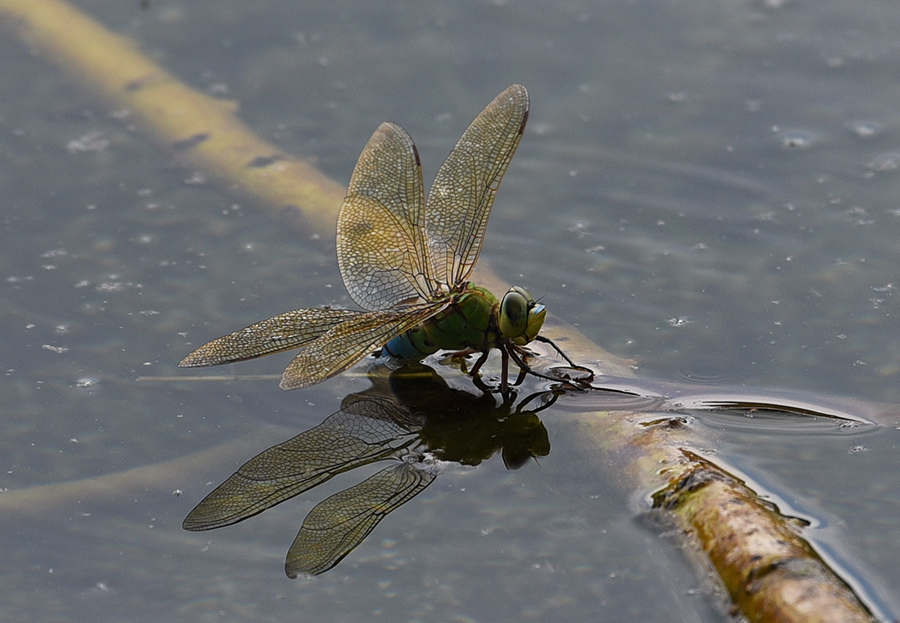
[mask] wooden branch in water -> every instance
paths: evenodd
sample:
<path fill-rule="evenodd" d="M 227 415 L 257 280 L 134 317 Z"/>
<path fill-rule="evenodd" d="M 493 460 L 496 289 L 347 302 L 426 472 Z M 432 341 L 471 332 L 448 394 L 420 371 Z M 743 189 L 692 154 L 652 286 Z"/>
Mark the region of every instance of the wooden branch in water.
<path fill-rule="evenodd" d="M 337 214 L 346 190 L 308 162 L 300 159 L 261 139 L 235 116 L 235 104 L 193 90 L 144 56 L 129 39 L 110 32 L 68 4 L 59 0 L 0 0 L 0 17 L 8 29 L 13 29 L 30 48 L 79 80 L 86 89 L 101 96 L 114 108 L 127 110 L 151 138 L 173 153 L 184 166 L 201 170 L 256 201 L 283 221 L 301 221 L 303 227 L 324 236 L 333 235 Z"/>
<path fill-rule="evenodd" d="M 849 587 L 800 535 L 802 527 L 759 496 L 739 478 L 690 449 L 697 445 L 683 419 L 676 414 L 608 412 L 579 415 L 579 421 L 585 430 L 589 448 L 602 447 L 615 467 L 631 473 L 631 483 L 652 494 L 654 508 L 670 513 L 676 525 L 685 536 L 687 544 L 704 553 L 738 610 L 750 621 L 802 623 L 871 623 L 877 620 Z"/>
<path fill-rule="evenodd" d="M 597 457 L 597 446 L 620 459 L 620 468 L 631 474 L 635 486 L 654 492 L 657 505 L 670 511 L 690 540 L 706 553 L 738 608 L 748 620 L 788 622 L 850 622 L 875 620 L 852 592 L 800 537 L 790 521 L 725 470 L 689 451 L 684 427 L 670 425 L 677 420 L 644 421 L 645 414 L 616 412 L 584 414 L 582 419 L 594 442 L 589 455 Z M 143 56 L 129 40 L 111 33 L 61 0 L 0 0 L 0 18 L 38 53 L 60 66 L 117 108 L 126 108 L 158 143 L 175 152 L 185 165 L 202 169 L 267 207 L 282 221 L 285 215 L 301 214 L 306 226 L 324 235 L 330 235 L 345 189 L 309 164 L 260 139 L 235 117 L 233 105 L 192 90 Z M 150 466 L 77 483 L 54 485 L 52 497 L 59 499 L 70 489 L 81 494 L 98 486 L 125 489 L 139 482 L 142 487 L 186 463 L 176 461 L 157 471 Z M 603 351 L 585 341 L 566 345 L 580 346 L 586 360 L 603 360 Z M 1 500 L 9 504 L 32 499 L 24 491 L 5 493 Z M 46 501 L 47 488 L 39 490 L 36 498 Z"/>
<path fill-rule="evenodd" d="M 808 543 L 800 537 L 796 525 L 779 513 L 777 507 L 761 504 L 757 495 L 738 478 L 696 454 L 685 450 L 688 468 L 676 481 L 654 495 L 655 506 L 673 512 L 681 529 L 697 539 L 717 571 L 736 606 L 743 612 L 753 612 L 760 620 L 783 621 L 814 621 L 869 622 L 873 620 L 848 585 L 838 578 Z"/>

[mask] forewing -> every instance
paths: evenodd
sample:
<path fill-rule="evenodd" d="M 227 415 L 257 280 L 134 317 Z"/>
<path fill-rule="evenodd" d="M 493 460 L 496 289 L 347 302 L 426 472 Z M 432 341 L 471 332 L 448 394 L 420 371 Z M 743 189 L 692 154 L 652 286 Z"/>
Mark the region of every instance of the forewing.
<path fill-rule="evenodd" d="M 283 443 L 271 447 L 250 460 L 202 500 L 189 514 L 182 524 L 187 531 L 207 530 L 226 526 L 243 520 L 321 484 L 336 475 L 366 464 L 397 456 L 402 449 L 414 441 L 405 428 L 397 424 L 403 417 L 401 410 L 387 398 L 367 397 L 356 401 L 332 415 L 321 424 Z"/>
<path fill-rule="evenodd" d="M 336 326 L 303 350 L 285 369 L 280 385 L 282 389 L 296 389 L 310 386 L 325 380 L 345 370 L 359 361 L 369 353 L 381 347 L 390 340 L 443 310 L 450 303 L 439 302 L 426 304 L 404 306 L 387 310 L 367 312 L 354 317 Z"/>
<path fill-rule="evenodd" d="M 333 495 L 314 507 L 307 516 L 286 557 L 285 572 L 289 577 L 294 578 L 301 574 L 312 575 L 320 574 L 330 569 L 361 543 L 387 515 L 423 491 L 436 478 L 436 472 L 423 470 L 407 461 L 397 465 L 386 468 L 359 484 Z"/>
<path fill-rule="evenodd" d="M 424 190 L 419 156 L 411 138 L 403 129 L 393 123 L 383 123 L 370 138 L 355 167 L 339 216 L 337 228 L 337 256 L 343 281 L 352 299 L 366 310 L 378 310 L 419 298 L 428 300 L 434 289 L 424 241 Z"/>
<path fill-rule="evenodd" d="M 512 85 L 495 98 L 475 119 L 462 136 L 438 172 L 428 197 L 425 219 L 426 239 L 436 280 L 449 288 L 468 278 L 476 262 L 481 249 L 492 205 L 501 180 L 519 143 L 528 117 L 529 101 L 526 89 L 520 85 Z"/>
<path fill-rule="evenodd" d="M 272 317 L 211 341 L 188 354 L 178 365 L 184 367 L 211 366 L 245 360 L 306 345 L 323 335 L 335 326 L 363 312 L 335 309 L 312 309 L 295 310 Z"/>

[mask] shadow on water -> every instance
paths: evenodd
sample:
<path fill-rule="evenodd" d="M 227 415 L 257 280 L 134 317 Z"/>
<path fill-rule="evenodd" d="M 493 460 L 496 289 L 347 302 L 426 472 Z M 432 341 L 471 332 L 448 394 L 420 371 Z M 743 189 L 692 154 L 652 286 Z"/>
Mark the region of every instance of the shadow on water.
<path fill-rule="evenodd" d="M 557 395 L 550 391 L 536 393 L 517 401 L 514 393 L 500 402 L 490 393 L 475 394 L 452 388 L 431 368 L 423 365 L 409 365 L 384 375 L 382 368 L 373 369 L 371 389 L 345 397 L 339 409 L 322 423 L 255 456 L 199 503 L 184 520 L 183 528 L 192 531 L 210 530 L 240 522 L 328 481 L 336 475 L 383 460 L 391 464 L 361 482 L 322 501 L 309 512 L 285 559 L 285 573 L 290 577 L 318 575 L 332 568 L 358 546 L 386 516 L 415 497 L 430 485 L 449 461 L 474 467 L 500 451 L 506 469 L 519 469 L 530 459 L 550 454 L 549 434 L 536 413 L 554 404 Z"/>

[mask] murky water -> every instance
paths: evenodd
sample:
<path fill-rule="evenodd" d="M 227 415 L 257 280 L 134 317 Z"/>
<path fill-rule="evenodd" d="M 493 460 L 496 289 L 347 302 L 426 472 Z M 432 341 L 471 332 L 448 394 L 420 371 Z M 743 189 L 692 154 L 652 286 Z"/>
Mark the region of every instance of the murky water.
<path fill-rule="evenodd" d="M 706 444 L 786 509 L 812 523 L 807 535 L 873 603 L 896 618 L 900 480 L 897 468 L 900 333 L 898 304 L 900 123 L 895 112 L 900 8 L 880 2 L 582 3 L 505 2 L 407 3 L 161 2 L 80 1 L 75 4 L 116 31 L 134 38 L 147 54 L 193 87 L 237 101 L 249 126 L 291 152 L 317 158 L 322 169 L 344 184 L 366 139 L 383 119 L 399 122 L 420 147 L 428 182 L 468 122 L 493 96 L 513 81 L 527 85 L 533 101 L 528 129 L 498 196 L 482 257 L 503 279 L 526 286 L 557 315 L 618 356 L 635 359 L 646 383 L 676 383 L 714 394 L 784 392 L 807 403 L 859 400 L 886 404 L 882 426 L 850 429 L 803 420 L 711 414 L 693 423 Z M 319 501 L 357 481 L 343 477 L 239 525 L 208 533 L 182 532 L 181 520 L 205 494 L 251 456 L 320 422 L 367 382 L 352 375 L 309 390 L 280 393 L 276 381 L 136 382 L 139 376 L 190 376 L 174 364 L 196 344 L 294 306 L 349 305 L 336 268 L 333 240 L 289 229 L 223 185 L 176 166 L 172 156 L 10 35 L 1 39 L 0 124 L 2 370 L 2 574 L 5 620 L 461 620 L 724 620 L 721 601 L 619 476 L 585 453 L 572 407 L 541 412 L 553 451 L 513 472 L 496 457 L 476 467 L 449 467 L 430 488 L 386 518 L 364 544 L 330 572 L 309 582 L 284 578 L 283 558 L 306 513 Z M 279 374 L 289 357 L 277 356 L 223 370 L 224 374 Z"/>

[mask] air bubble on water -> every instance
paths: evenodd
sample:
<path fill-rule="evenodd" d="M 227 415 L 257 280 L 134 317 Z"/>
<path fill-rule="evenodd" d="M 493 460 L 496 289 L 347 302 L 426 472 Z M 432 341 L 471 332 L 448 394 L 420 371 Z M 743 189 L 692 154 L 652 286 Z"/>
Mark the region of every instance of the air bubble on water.
<path fill-rule="evenodd" d="M 76 139 L 69 141 L 66 145 L 66 149 L 69 153 L 102 152 L 110 145 L 110 140 L 103 138 L 103 132 L 95 131 L 86 134 Z"/>
<path fill-rule="evenodd" d="M 184 179 L 184 184 L 190 186 L 198 186 L 205 185 L 208 181 L 206 176 L 202 172 L 194 171 L 190 176 Z"/>
<path fill-rule="evenodd" d="M 897 170 L 900 166 L 900 153 L 896 152 L 889 152 L 875 156 L 867 165 L 867 168 L 875 172 L 888 172 Z"/>
<path fill-rule="evenodd" d="M 884 126 L 878 122 L 870 121 L 854 121 L 849 124 L 850 129 L 858 136 L 862 138 L 870 138 L 881 134 L 884 130 Z"/>
<path fill-rule="evenodd" d="M 818 136 L 811 132 L 800 130 L 786 130 L 778 132 L 781 143 L 783 147 L 795 150 L 808 149 L 818 142 Z"/>

